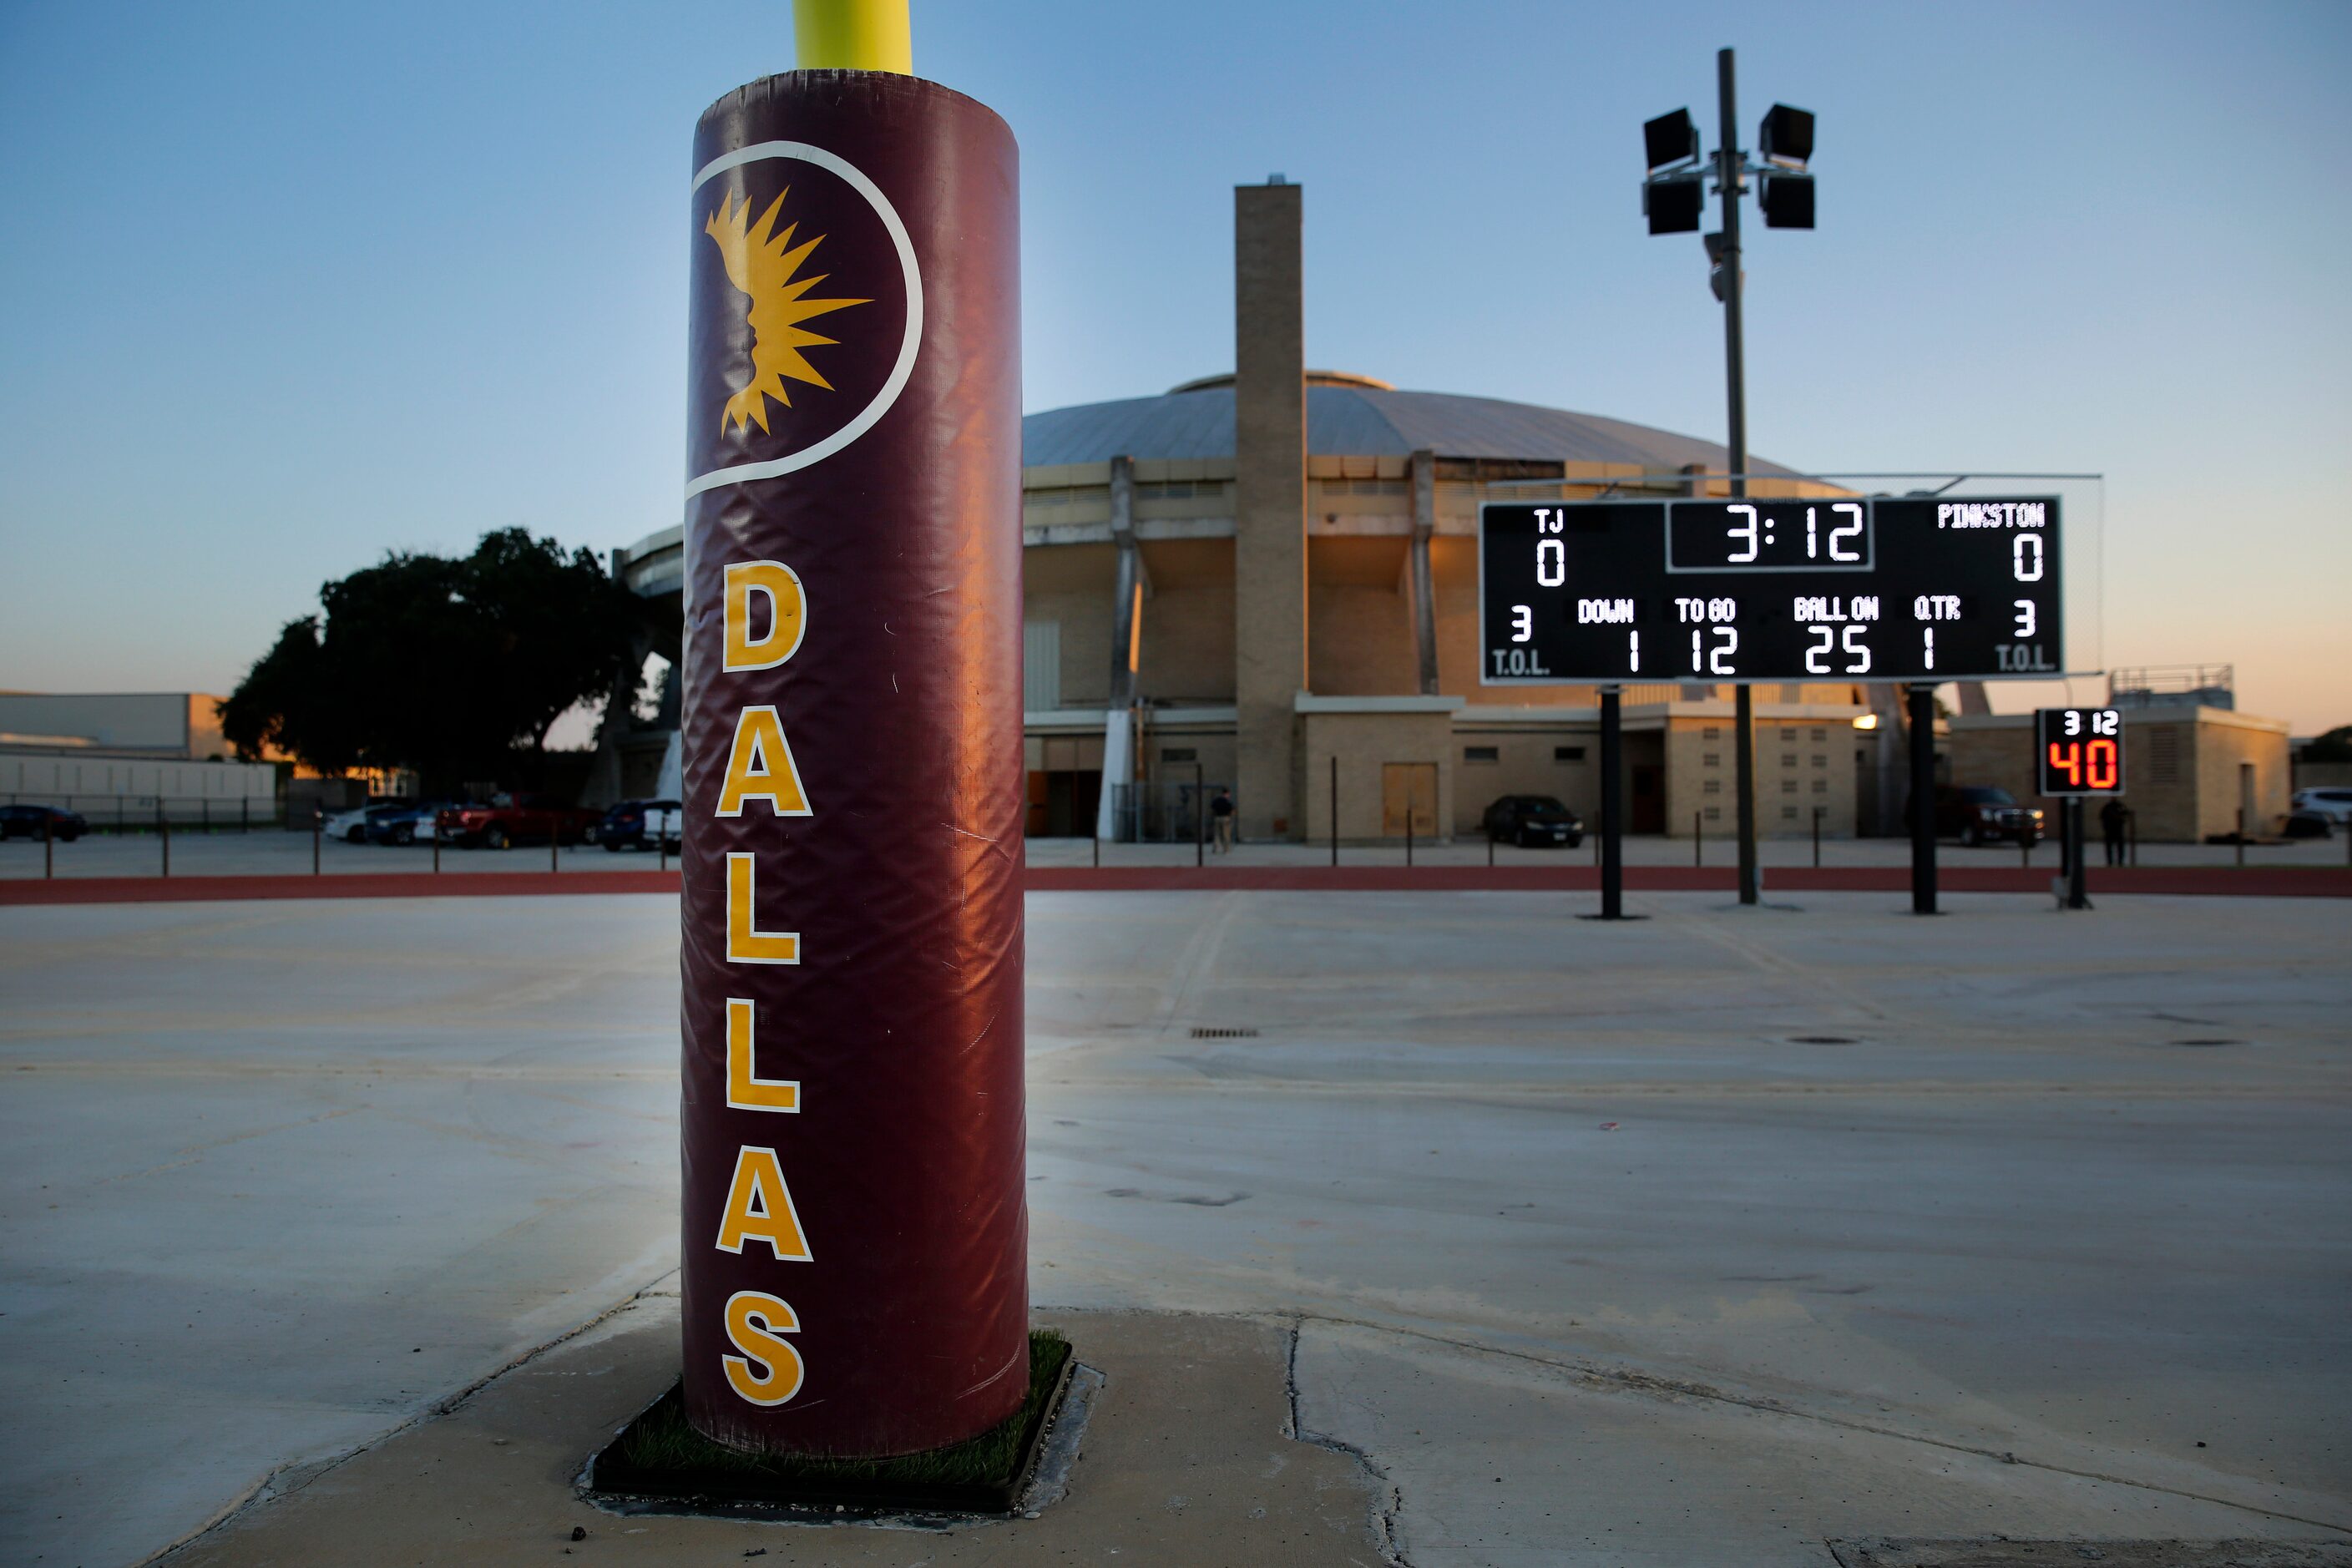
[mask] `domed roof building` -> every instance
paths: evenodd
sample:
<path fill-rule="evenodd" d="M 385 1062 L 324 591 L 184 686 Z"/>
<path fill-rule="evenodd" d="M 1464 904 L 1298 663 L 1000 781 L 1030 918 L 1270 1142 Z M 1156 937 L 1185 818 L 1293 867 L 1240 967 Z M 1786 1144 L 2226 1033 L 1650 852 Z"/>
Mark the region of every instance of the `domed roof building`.
<path fill-rule="evenodd" d="M 1365 374 L 1308 370 L 1301 374 L 1305 442 L 1297 494 L 1303 538 L 1294 556 L 1252 565 L 1236 452 L 1241 405 L 1234 375 L 1207 376 L 1160 395 L 1040 412 L 1024 420 L 1025 623 L 1033 832 L 1189 837 L 1195 769 L 1203 786 L 1234 785 L 1244 837 L 1324 838 L 1332 830 L 1335 762 L 1340 837 L 1423 837 L 1475 834 L 1494 800 L 1513 794 L 1551 795 L 1590 817 L 1598 805 L 1598 695 L 1591 687 L 1481 687 L 1477 676 L 1475 529 L 1479 502 L 1625 493 L 1701 493 L 1727 462 L 1719 445 L 1623 421 L 1492 398 L 1402 390 Z M 1728 831 L 1728 691 L 1664 685 L 1626 689 L 1632 828 Z M 1834 832 L 1854 829 L 1853 720 L 1863 694 L 1841 685 L 1760 692 L 1762 716 L 1798 747 L 1789 783 L 1759 772 L 1765 830 L 1810 831 L 1816 805 Z M 1290 759 L 1274 790 L 1244 791 L 1245 679 L 1252 665 L 1299 672 L 1261 716 Z M 1303 576 L 1296 626 L 1274 605 L 1248 604 L 1296 570 Z M 1669 776 L 1670 741 L 1686 728 L 1692 754 Z"/>
<path fill-rule="evenodd" d="M 1642 471 L 1722 470 L 1726 451 L 1718 445 L 1627 422 L 1497 399 L 1399 389 L 1372 376 L 1310 369 L 1304 373 L 1309 455 L 1402 458 L 1426 449 L 1451 459 L 1513 462 L 1539 453 L 1538 467 L 1571 462 L 1629 465 Z M 1034 413 L 1024 419 L 1024 468 L 1107 462 L 1113 458 L 1232 460 L 1234 453 L 1235 376 L 1224 374 L 1188 382 L 1160 395 Z M 1770 464 L 1758 464 L 1759 472 L 1787 472 Z"/>
<path fill-rule="evenodd" d="M 1236 372 L 1186 383 L 1163 394 L 1036 412 L 1023 420 L 1025 696 L 1031 834 L 1191 839 L 1204 792 L 1232 789 L 1239 837 L 1254 839 L 1444 837 L 1480 832 L 1487 807 L 1502 795 L 1549 795 L 1591 819 L 1598 814 L 1598 694 L 1591 686 L 1481 686 L 1477 653 L 1477 507 L 1487 499 L 1538 500 L 1615 493 L 1722 494 L 1727 453 L 1717 444 L 1616 419 L 1486 397 L 1402 390 L 1372 376 L 1303 367 L 1297 186 L 1237 189 Z M 1731 832 L 1730 689 L 1663 685 L 1623 689 L 1630 831 Z M 1854 832 L 1859 762 L 1853 719 L 1864 710 L 1861 689 L 1841 684 L 1758 690 L 1759 822 L 1763 832 L 1810 832 L 1818 807 L 1828 833 Z M 676 594 L 681 556 L 674 529 L 627 551 L 625 570 L 640 593 Z M 1790 471 L 1751 460 L 1756 493 L 1827 493 Z"/>

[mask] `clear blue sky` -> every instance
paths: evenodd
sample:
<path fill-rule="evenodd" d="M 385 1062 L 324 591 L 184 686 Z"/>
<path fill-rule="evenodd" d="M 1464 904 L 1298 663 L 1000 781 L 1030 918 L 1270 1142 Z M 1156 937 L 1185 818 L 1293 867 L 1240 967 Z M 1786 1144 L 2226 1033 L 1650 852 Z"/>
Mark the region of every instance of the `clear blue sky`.
<path fill-rule="evenodd" d="M 916 5 L 917 68 L 997 107 L 1023 141 L 1028 408 L 1148 393 L 1231 364 L 1231 187 L 1280 171 L 1306 187 L 1308 359 L 1417 387 L 1521 398 L 1721 438 L 1720 325 L 1696 238 L 1648 239 L 1638 211 L 1640 121 L 1687 103 L 1713 137 L 1714 49 L 1740 49 L 1744 138 L 1776 97 L 1820 114 L 1821 230 L 1759 234 L 1748 261 L 1751 441 L 1758 453 L 1815 470 L 1992 468 L 2106 473 L 2106 662 L 2235 661 L 2242 705 L 2314 730 L 2352 720 L 2346 495 L 2352 492 L 2352 9 L 2338 5 L 1719 5 L 971 3 Z M 787 5 L 81 5 L 0 3 L 0 688 L 226 689 L 326 580 L 400 547 L 463 550 L 484 528 L 515 524 L 605 549 L 675 521 L 680 494 L 688 142 L 698 112 L 731 86 L 793 63 Z"/>

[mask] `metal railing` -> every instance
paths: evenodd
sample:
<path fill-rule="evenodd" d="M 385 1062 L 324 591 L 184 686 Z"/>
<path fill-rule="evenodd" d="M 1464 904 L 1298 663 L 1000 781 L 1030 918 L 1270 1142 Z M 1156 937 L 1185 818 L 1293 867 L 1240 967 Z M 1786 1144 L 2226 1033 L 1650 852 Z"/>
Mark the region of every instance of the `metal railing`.
<path fill-rule="evenodd" d="M 2223 708 L 2234 708 L 2234 668 L 2231 664 L 2119 668 L 2109 673 L 2108 705 L 2120 708 L 2170 707 L 2193 703 Z"/>

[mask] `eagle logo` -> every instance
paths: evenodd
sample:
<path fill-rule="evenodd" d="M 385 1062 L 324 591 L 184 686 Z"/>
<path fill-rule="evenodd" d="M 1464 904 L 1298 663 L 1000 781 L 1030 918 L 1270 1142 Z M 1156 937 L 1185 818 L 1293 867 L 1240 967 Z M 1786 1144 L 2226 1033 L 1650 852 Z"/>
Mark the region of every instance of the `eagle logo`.
<path fill-rule="evenodd" d="M 795 276 L 825 236 L 819 235 L 795 247 L 793 243 L 797 223 L 787 224 L 780 235 L 774 227 L 789 187 L 771 203 L 755 226 L 751 223 L 749 201 L 736 205 L 730 193 L 705 224 L 705 231 L 718 246 L 732 287 L 751 299 L 747 318 L 754 335 L 751 381 L 727 400 L 720 423 L 740 432 L 752 423 L 769 433 L 768 398 L 790 408 L 786 380 L 799 381 L 830 392 L 834 387 L 801 352 L 812 346 L 837 344 L 837 340 L 806 330 L 801 323 L 841 309 L 872 302 L 862 299 L 812 299 L 804 297 L 827 275 Z"/>

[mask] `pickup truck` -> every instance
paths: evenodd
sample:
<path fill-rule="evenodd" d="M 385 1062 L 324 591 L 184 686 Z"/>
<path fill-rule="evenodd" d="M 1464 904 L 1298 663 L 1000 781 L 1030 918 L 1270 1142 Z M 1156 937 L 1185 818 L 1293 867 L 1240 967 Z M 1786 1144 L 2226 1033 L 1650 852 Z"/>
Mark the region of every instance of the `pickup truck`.
<path fill-rule="evenodd" d="M 1964 846 L 1973 847 L 1994 842 L 2011 842 L 2031 847 L 2044 836 L 2044 814 L 2041 809 L 2022 806 L 2007 789 L 1990 786 L 1938 786 L 1935 790 L 1933 809 L 1936 837 L 1957 837 Z M 1904 820 L 1908 829 L 1916 802 L 1915 797 L 1906 797 Z"/>
<path fill-rule="evenodd" d="M 553 838 L 563 843 L 581 843 L 601 815 L 593 809 L 566 805 L 541 795 L 500 793 L 486 805 L 471 804 L 443 809 L 436 817 L 436 832 L 440 841 L 469 847 L 478 846 L 501 850 L 520 843 L 545 843 Z"/>

